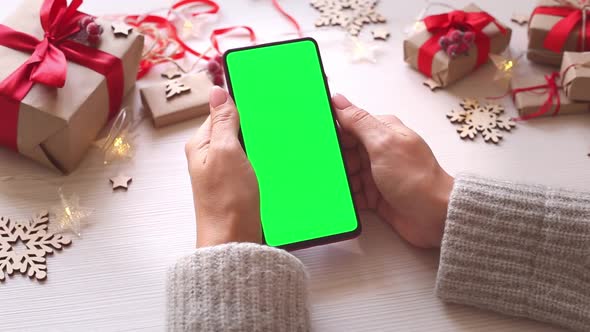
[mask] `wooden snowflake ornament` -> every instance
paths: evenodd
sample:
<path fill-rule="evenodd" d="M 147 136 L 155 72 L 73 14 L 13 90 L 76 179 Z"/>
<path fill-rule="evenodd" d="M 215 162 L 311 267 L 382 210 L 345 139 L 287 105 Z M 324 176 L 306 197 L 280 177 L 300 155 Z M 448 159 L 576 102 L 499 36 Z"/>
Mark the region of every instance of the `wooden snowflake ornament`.
<path fill-rule="evenodd" d="M 41 281 L 47 277 L 46 254 L 52 254 L 55 250 L 59 250 L 71 243 L 71 239 L 64 235 L 48 232 L 48 227 L 49 219 L 48 212 L 41 212 L 32 218 L 31 222 L 25 223 L 16 223 L 5 217 L 0 217 L 0 281 L 4 281 L 7 275 L 11 275 L 16 271 Z M 15 248 L 19 242 L 23 242 L 27 249 L 22 252 L 17 252 Z"/>
<path fill-rule="evenodd" d="M 161 76 L 169 80 L 173 80 L 173 79 L 181 77 L 183 73 L 176 67 L 170 67 L 165 71 L 161 73 Z"/>
<path fill-rule="evenodd" d="M 309 4 L 320 12 L 320 16 L 315 23 L 316 27 L 331 26 L 342 26 L 351 36 L 358 36 L 365 25 L 373 23 L 386 23 L 386 18 L 377 12 L 375 8 L 378 2 L 377 0 L 312 0 Z"/>
<path fill-rule="evenodd" d="M 512 119 L 502 116 L 504 109 L 502 105 L 494 104 L 480 105 L 478 101 L 474 99 L 465 99 L 460 103 L 462 110 L 453 110 L 446 115 L 452 123 L 463 124 L 457 131 L 462 139 L 468 138 L 472 140 L 480 133 L 487 143 L 497 143 L 503 138 L 501 130 L 509 131 L 517 125 Z"/>
<path fill-rule="evenodd" d="M 190 92 L 191 88 L 176 80 L 173 80 L 169 81 L 165 88 L 166 92 L 166 98 L 169 99 L 182 94 Z"/>

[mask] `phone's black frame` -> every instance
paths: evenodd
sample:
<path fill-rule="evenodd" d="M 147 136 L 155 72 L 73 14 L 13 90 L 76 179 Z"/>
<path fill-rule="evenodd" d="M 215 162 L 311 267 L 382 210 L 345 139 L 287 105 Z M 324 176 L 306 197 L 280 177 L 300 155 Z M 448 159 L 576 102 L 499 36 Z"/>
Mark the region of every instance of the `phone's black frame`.
<path fill-rule="evenodd" d="M 297 39 L 281 41 L 277 42 L 262 44 L 246 47 L 231 49 L 225 52 L 223 56 L 223 62 L 226 81 L 229 92 L 233 99 L 234 95 L 227 63 L 227 56 L 232 53 L 259 48 L 269 47 L 306 41 L 311 41 L 315 46 L 322 74 L 326 93 L 330 106 L 334 127 L 337 134 L 341 158 L 347 174 L 348 174 L 348 168 L 344 159 L 341 141 L 341 136 L 339 131 L 333 106 L 331 102 L 331 96 L 320 52 L 319 46 L 315 39 L 307 37 Z M 352 239 L 357 237 L 362 233 L 362 228 L 356 204 L 353 198 L 353 203 L 357 225 L 356 229 L 350 232 L 343 233 L 284 245 L 276 247 L 290 251 L 296 250 Z M 247 153 L 242 134 L 241 127 L 238 135 L 240 142 L 247 155 Z M 352 199 L 353 193 L 349 178 L 347 177 L 348 188 Z M 266 245 L 264 237 L 264 229 L 263 232 L 263 240 Z"/>

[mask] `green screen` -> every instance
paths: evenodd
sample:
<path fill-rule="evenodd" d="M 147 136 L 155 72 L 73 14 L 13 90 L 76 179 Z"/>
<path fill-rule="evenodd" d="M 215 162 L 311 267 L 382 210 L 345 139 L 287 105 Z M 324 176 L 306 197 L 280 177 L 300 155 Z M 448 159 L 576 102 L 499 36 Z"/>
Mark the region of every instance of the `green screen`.
<path fill-rule="evenodd" d="M 263 46 L 255 48 L 231 51 L 225 56 L 231 88 L 240 117 L 242 133 L 246 152 L 258 178 L 260 190 L 262 227 L 266 243 L 271 246 L 281 246 L 354 231 L 359 227 L 343 162 L 317 47 L 314 40 L 306 40 Z"/>

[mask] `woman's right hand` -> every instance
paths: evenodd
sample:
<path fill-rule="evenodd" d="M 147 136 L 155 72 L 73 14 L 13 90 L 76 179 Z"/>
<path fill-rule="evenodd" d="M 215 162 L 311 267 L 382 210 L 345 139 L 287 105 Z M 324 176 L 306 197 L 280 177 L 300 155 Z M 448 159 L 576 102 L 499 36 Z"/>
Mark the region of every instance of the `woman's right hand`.
<path fill-rule="evenodd" d="M 442 169 L 425 141 L 393 115 L 374 117 L 367 112 L 353 105 L 343 95 L 336 95 L 332 100 L 338 122 L 342 130 L 342 144 L 355 200 L 358 208 L 376 211 L 378 215 L 392 226 L 400 236 L 413 245 L 423 248 L 438 248 L 441 244 L 450 195 L 453 185 L 453 178 Z"/>

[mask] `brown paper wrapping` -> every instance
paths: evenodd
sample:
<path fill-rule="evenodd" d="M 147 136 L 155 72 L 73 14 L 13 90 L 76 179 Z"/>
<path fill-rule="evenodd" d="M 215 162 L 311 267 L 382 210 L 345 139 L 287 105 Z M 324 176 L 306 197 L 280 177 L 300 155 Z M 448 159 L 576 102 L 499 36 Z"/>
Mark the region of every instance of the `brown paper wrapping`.
<path fill-rule="evenodd" d="M 185 75 L 178 80 L 186 86 L 192 88 L 189 92 L 177 95 L 167 100 L 165 89 L 166 85 L 166 81 L 144 88 L 140 89 L 140 93 L 143 107 L 151 114 L 155 128 L 167 126 L 201 116 L 209 113 L 209 92 L 213 85 L 207 74 L 204 72 L 194 75 Z"/>
<path fill-rule="evenodd" d="M 563 52 L 567 51 L 578 51 L 578 37 L 581 32 L 581 24 L 579 24 L 569 36 L 565 44 L 562 52 L 557 53 L 544 48 L 543 46 L 545 39 L 549 32 L 563 17 L 550 15 L 539 14 L 532 16 L 529 25 L 528 33 L 529 41 L 527 55 L 528 59 L 534 62 L 559 67 L 562 62 Z M 564 6 L 555 0 L 537 0 L 537 6 Z"/>
<path fill-rule="evenodd" d="M 467 55 L 454 58 L 449 57 L 443 50 L 437 52 L 433 60 L 432 71 L 432 79 L 443 87 L 447 86 L 456 81 L 466 76 L 474 70 L 477 60 L 477 46 L 472 46 Z M 422 30 L 415 33 L 404 41 L 404 57 L 405 61 L 414 68 L 418 70 L 418 55 L 420 47 L 432 36 L 427 30 Z M 509 44 L 512 32 L 510 28 L 501 23 L 507 30 L 504 35 L 493 22 L 491 23 L 483 29 L 483 32 L 490 37 L 491 43 L 490 52 L 497 54 L 502 53 Z M 474 4 L 471 4 L 462 9 L 467 12 L 481 12 L 482 10 Z"/>
<path fill-rule="evenodd" d="M 19 153 L 48 167 L 66 173 L 74 171 L 98 133 L 106 123 L 109 110 L 109 100 L 105 77 L 91 70 L 72 62 L 68 62 L 66 85 L 59 89 L 35 84 L 20 105 L 17 142 Z M 120 58 L 124 68 L 124 93 L 128 92 L 133 88 L 143 48 L 143 36 L 134 31 L 128 37 L 115 37 L 108 22 L 100 21 L 104 29 L 99 47 L 103 51 Z M 43 0 L 24 0 L 14 13 L 2 23 L 8 26 L 41 39 L 45 35 L 40 25 L 39 13 Z M 29 58 L 30 54 L 0 46 L 0 81 L 5 79 Z"/>
<path fill-rule="evenodd" d="M 561 72 L 564 91 L 568 98 L 575 101 L 590 102 L 590 52 L 581 53 L 569 52 L 565 52 L 563 58 Z"/>
<path fill-rule="evenodd" d="M 517 108 L 521 116 L 532 114 L 538 111 L 545 103 L 548 97 L 548 93 L 543 93 L 543 90 L 536 90 L 534 91 L 529 91 L 516 94 L 514 101 Z M 581 103 L 572 101 L 566 96 L 564 91 L 560 88 L 559 92 L 560 100 L 560 108 L 559 115 L 582 113 L 590 111 L 590 103 Z M 512 89 L 525 88 L 539 85 L 543 85 L 547 83 L 543 75 L 538 74 L 522 77 L 514 77 L 511 84 Z M 554 104 L 551 108 L 544 116 L 551 116 L 556 106 Z"/>

